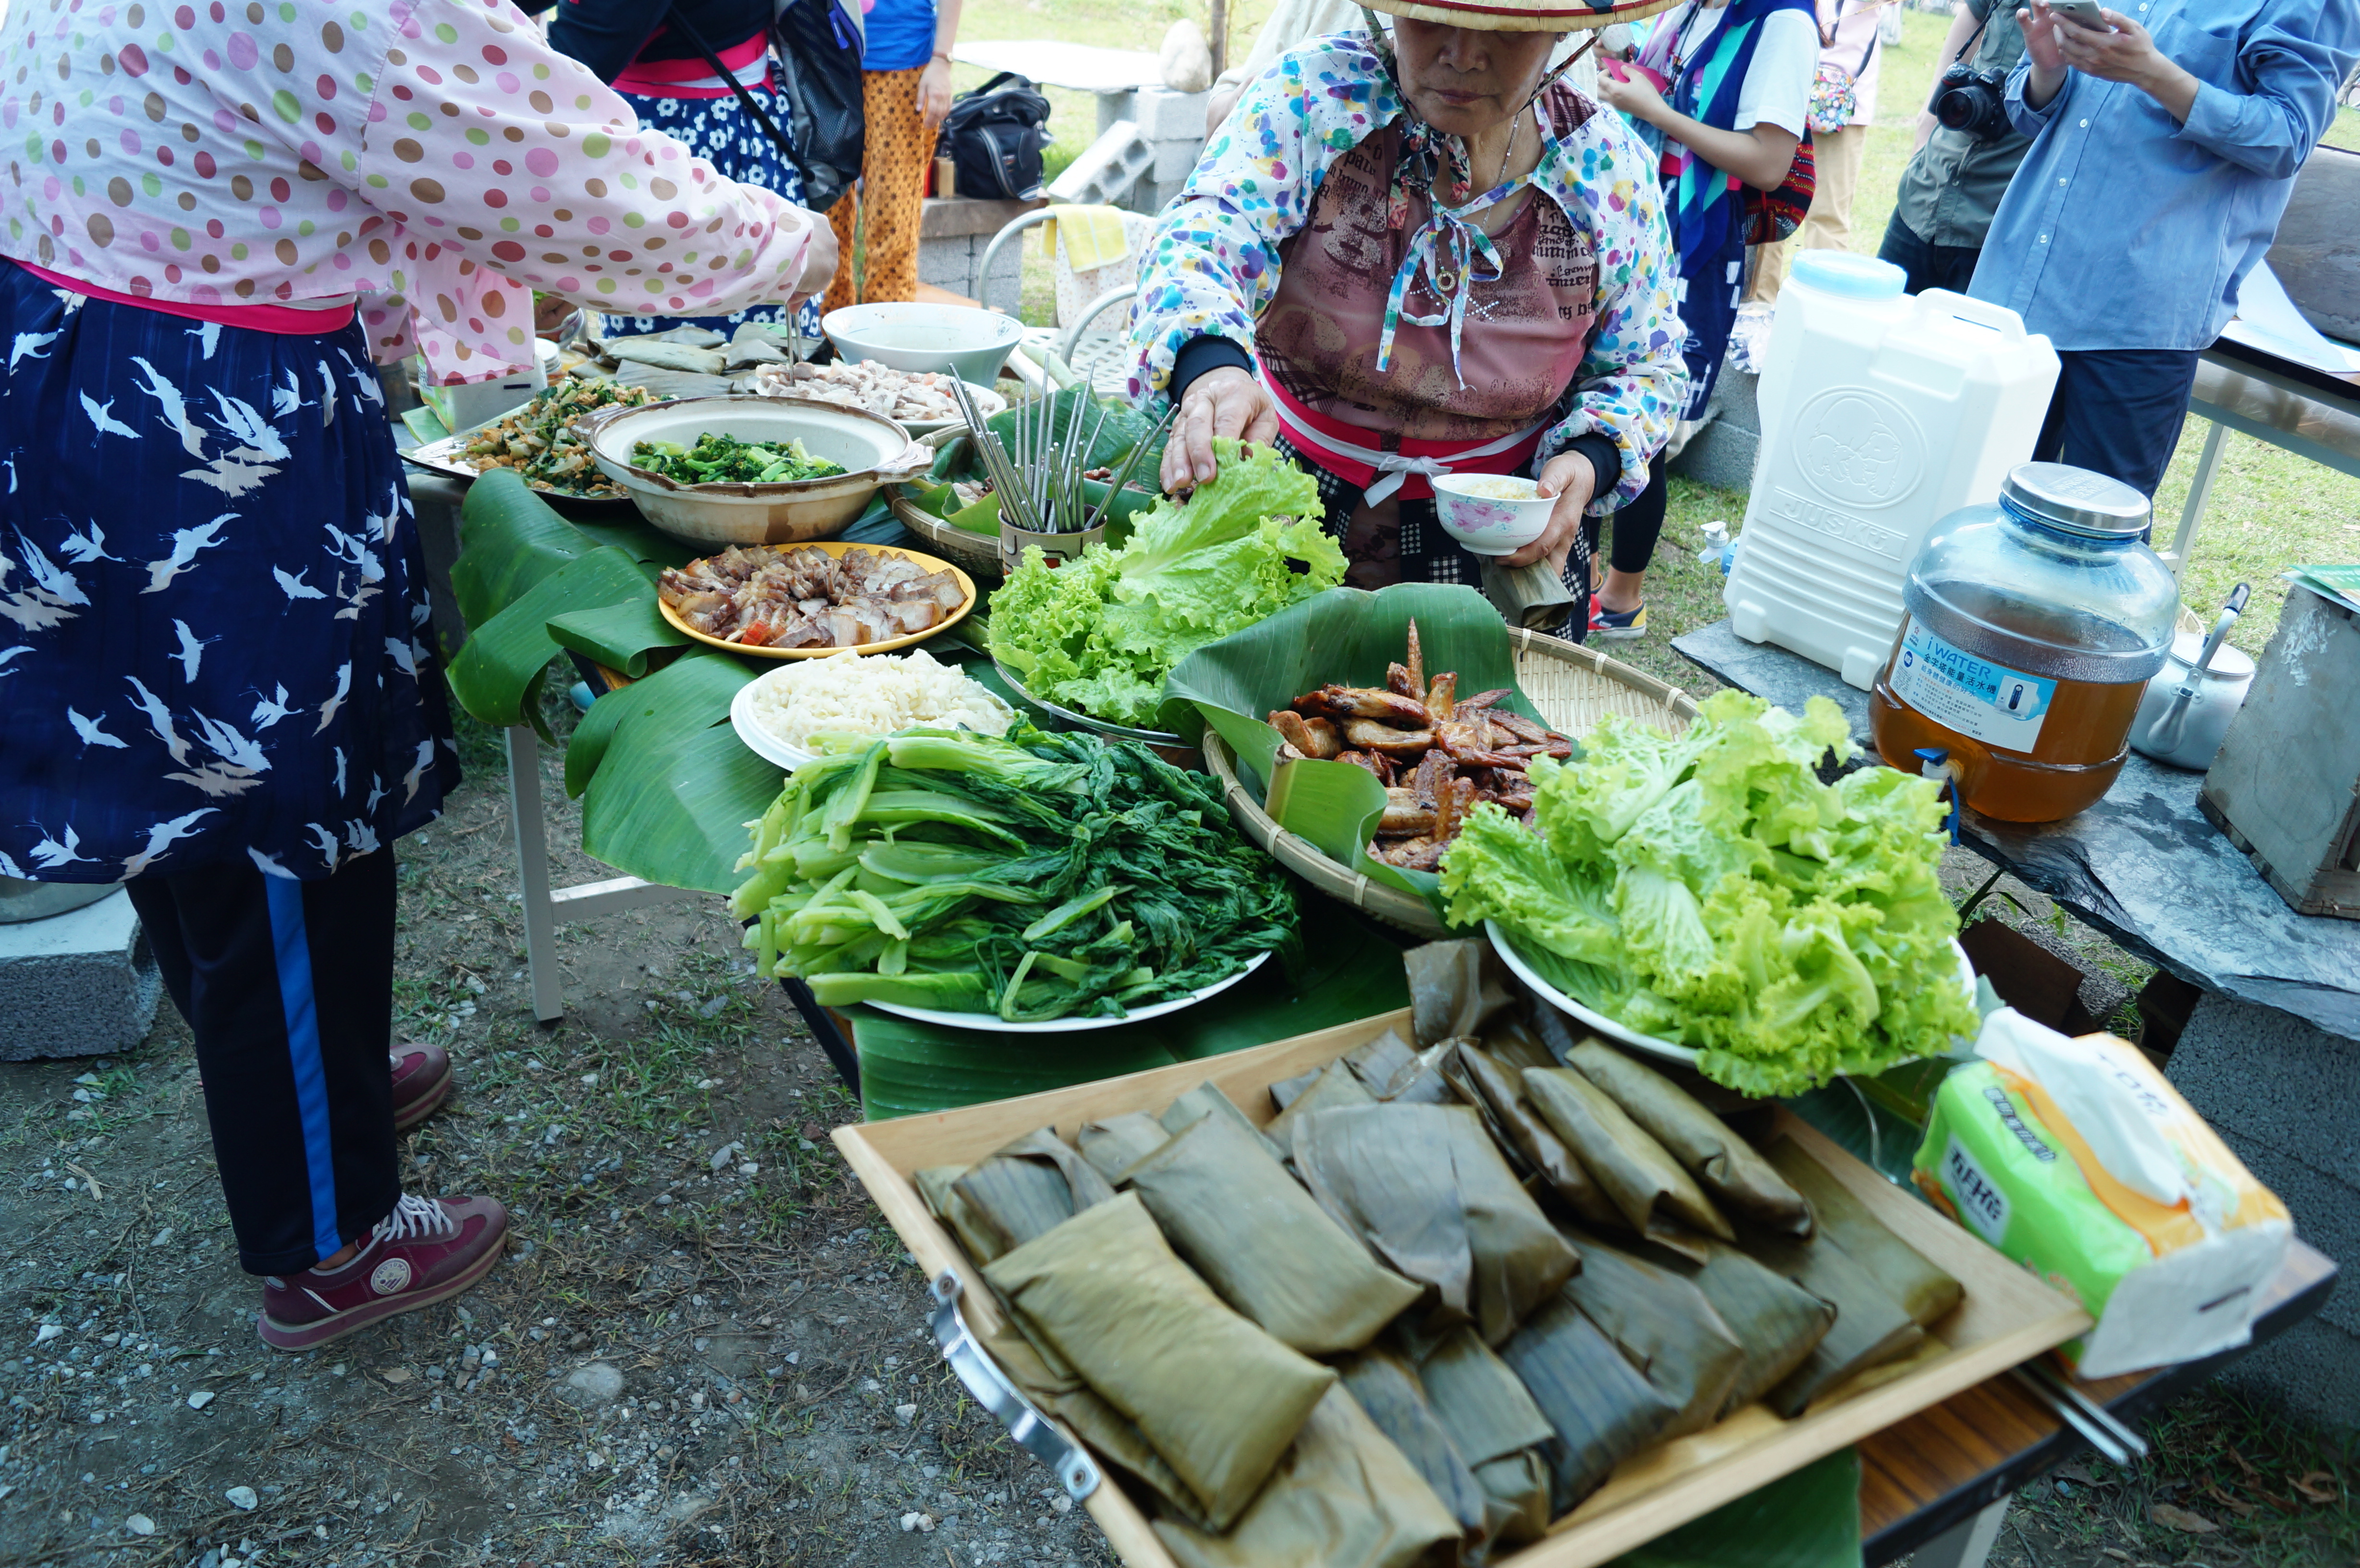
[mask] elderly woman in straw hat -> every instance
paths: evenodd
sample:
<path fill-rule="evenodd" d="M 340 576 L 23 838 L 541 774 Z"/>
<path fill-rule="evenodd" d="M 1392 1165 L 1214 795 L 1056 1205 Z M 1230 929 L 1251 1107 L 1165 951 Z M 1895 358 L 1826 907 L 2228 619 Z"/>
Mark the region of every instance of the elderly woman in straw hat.
<path fill-rule="evenodd" d="M 1596 516 L 1639 494 L 1684 398 L 1673 259 L 1653 158 L 1621 118 L 1565 85 L 1548 60 L 1564 32 L 1661 8 L 1655 0 L 1612 9 L 1546 0 L 1371 0 L 1394 20 L 1306 42 L 1246 87 L 1182 192 L 1163 212 L 1133 315 L 1134 396 L 1167 393 L 1180 409 L 1162 473 L 1166 489 L 1185 489 L 1216 473 L 1215 436 L 1271 442 L 1319 476 L 1330 529 L 1341 536 L 1355 585 L 1476 581 L 1480 563 L 1436 526 L 1430 478 L 1451 471 L 1530 474 L 1557 502 L 1546 533 L 1506 563 L 1548 562 L 1572 599 L 1557 632 L 1579 640 L 1585 631 Z"/>

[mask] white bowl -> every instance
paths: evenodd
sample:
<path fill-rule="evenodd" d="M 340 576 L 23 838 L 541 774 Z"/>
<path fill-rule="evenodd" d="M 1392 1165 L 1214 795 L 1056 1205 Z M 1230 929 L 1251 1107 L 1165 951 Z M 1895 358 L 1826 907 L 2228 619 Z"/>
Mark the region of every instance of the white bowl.
<path fill-rule="evenodd" d="M 859 515 L 880 483 L 912 478 L 930 466 L 935 453 L 913 443 L 899 424 L 863 410 L 803 399 L 735 394 L 601 410 L 576 425 L 600 469 L 627 491 L 647 520 L 666 533 L 694 545 L 796 544 L 832 538 Z M 838 463 L 847 471 L 842 475 L 781 483 L 685 485 L 633 464 L 630 454 L 640 441 L 670 441 L 687 447 L 705 433 L 727 434 L 749 442 L 800 439 L 811 455 Z"/>
<path fill-rule="evenodd" d="M 853 306 L 825 314 L 823 330 L 845 359 L 878 362 L 900 370 L 954 373 L 966 382 L 989 387 L 995 380 L 1009 352 L 1019 344 L 1026 329 L 1016 318 L 976 308 L 909 303 Z"/>
<path fill-rule="evenodd" d="M 1502 556 L 1512 554 L 1541 537 L 1556 506 L 1556 498 L 1537 495 L 1535 481 L 1518 476 L 1481 474 L 1439 475 L 1432 481 L 1437 518 L 1445 531 L 1475 555 Z M 1480 491 L 1514 491 L 1514 495 L 1486 495 Z"/>

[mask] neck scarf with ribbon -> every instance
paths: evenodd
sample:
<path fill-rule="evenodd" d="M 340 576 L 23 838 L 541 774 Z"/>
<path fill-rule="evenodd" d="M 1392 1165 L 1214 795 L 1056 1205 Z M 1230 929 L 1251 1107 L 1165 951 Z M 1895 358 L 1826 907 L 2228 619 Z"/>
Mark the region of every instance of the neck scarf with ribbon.
<path fill-rule="evenodd" d="M 1666 98 L 1673 109 L 1713 128 L 1732 130 L 1746 80 L 1766 18 L 1781 9 L 1812 13 L 1814 0 L 1732 0 L 1696 59 L 1690 59 L 1684 40 L 1699 5 L 1693 0 L 1688 8 L 1660 20 L 1640 52 L 1639 61 L 1670 81 Z M 1743 221 L 1743 201 L 1731 176 L 1667 136 L 1663 148 L 1663 181 L 1666 194 L 1666 216 L 1684 277 L 1691 277 L 1721 257 L 1732 226 Z"/>
<path fill-rule="evenodd" d="M 1378 371 L 1387 371 L 1397 327 L 1403 320 L 1420 326 L 1449 325 L 1453 372 L 1463 388 L 1460 350 L 1468 296 L 1476 281 L 1496 281 L 1503 267 L 1490 236 L 1470 220 L 1512 198 L 1532 180 L 1533 170 L 1475 196 L 1470 154 L 1465 139 L 1427 125 L 1410 104 L 1389 34 L 1371 13 L 1363 10 L 1372 45 L 1404 106 L 1401 145 L 1388 194 L 1388 223 L 1396 230 L 1409 224 L 1411 190 L 1429 191 L 1430 214 L 1412 234 L 1390 287 L 1376 362 Z M 1532 109 L 1543 145 L 1539 162 L 1546 161 L 1556 142 L 1538 103 L 1543 93 L 1572 63 L 1570 59 L 1545 72 L 1522 108 Z M 1409 308 L 1413 291 L 1433 298 L 1438 308 L 1424 315 Z M 1511 118 L 1510 145 L 1513 146 L 1514 120 Z"/>

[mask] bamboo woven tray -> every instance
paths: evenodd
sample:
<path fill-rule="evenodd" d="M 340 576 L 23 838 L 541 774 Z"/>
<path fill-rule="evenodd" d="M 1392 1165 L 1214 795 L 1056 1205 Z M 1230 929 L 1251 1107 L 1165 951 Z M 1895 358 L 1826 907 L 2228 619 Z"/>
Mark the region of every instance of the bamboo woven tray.
<path fill-rule="evenodd" d="M 884 487 L 890 512 L 898 521 L 927 543 L 927 547 L 973 574 L 998 579 L 1001 574 L 997 534 L 981 535 L 956 527 L 928 512 L 905 496 L 901 484 Z M 966 435 L 964 425 L 953 424 L 919 438 L 919 443 L 938 450 Z"/>
<path fill-rule="evenodd" d="M 1963 1301 L 1931 1330 L 1919 1355 L 1865 1373 L 1826 1394 L 1797 1419 L 1782 1420 L 1759 1404 L 1623 1462 L 1602 1488 L 1553 1525 L 1545 1540 L 1498 1562 L 1498 1568 L 1591 1568 L 2087 1332 L 2092 1320 L 2073 1303 L 1783 1110 L 1776 1129 L 1795 1138 L 1891 1230 L 1961 1281 Z M 1131 1111 L 1158 1112 L 1181 1094 L 1209 1079 L 1259 1125 L 1273 1118 L 1268 1085 L 1319 1066 L 1392 1029 L 1410 1032 L 1407 1008 L 1354 1023 L 1198 1062 L 960 1109 L 836 1128 L 832 1138 L 929 1279 L 952 1270 L 962 1281 L 961 1305 L 977 1334 L 988 1338 L 1004 1321 L 982 1272 L 932 1215 L 913 1184 L 914 1171 L 929 1166 L 970 1163 L 1046 1125 L 1069 1140 L 1083 1122 Z M 1084 1504 L 1131 1568 L 1175 1568 L 1143 1514 L 1118 1483 L 1102 1481 Z"/>
<path fill-rule="evenodd" d="M 1610 713 L 1644 720 L 1676 735 L 1683 732 L 1699 711 L 1693 699 L 1677 688 L 1585 647 L 1522 628 L 1510 628 L 1516 682 L 1550 727 L 1579 741 Z M 1330 858 L 1308 841 L 1278 826 L 1238 769 L 1235 756 L 1208 726 L 1202 744 L 1207 768 L 1221 782 L 1232 817 L 1248 838 L 1327 895 L 1413 934 L 1437 939 L 1450 933 L 1426 899 L 1378 883 Z"/>

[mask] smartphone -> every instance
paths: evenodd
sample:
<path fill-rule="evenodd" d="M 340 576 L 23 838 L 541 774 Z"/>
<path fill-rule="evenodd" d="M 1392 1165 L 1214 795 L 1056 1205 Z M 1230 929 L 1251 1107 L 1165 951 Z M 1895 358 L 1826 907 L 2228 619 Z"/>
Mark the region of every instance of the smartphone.
<path fill-rule="evenodd" d="M 2049 8 L 2062 19 L 2081 27 L 2103 32 L 2112 30 L 2112 25 L 2105 20 L 2099 0 L 2049 0 Z"/>

